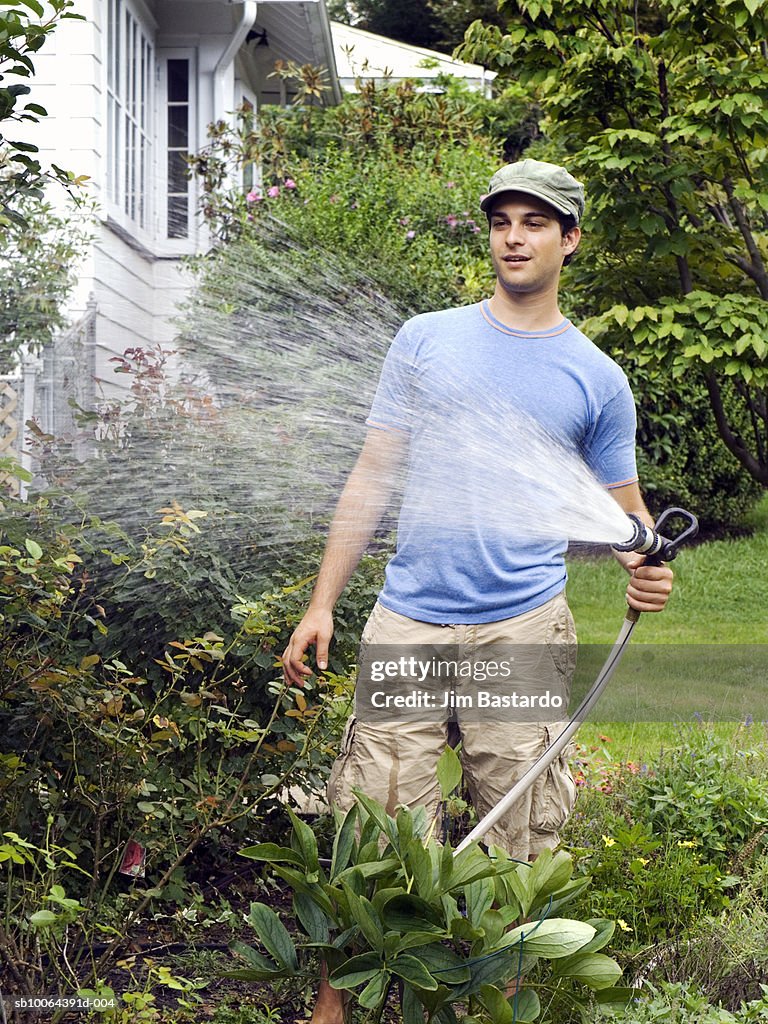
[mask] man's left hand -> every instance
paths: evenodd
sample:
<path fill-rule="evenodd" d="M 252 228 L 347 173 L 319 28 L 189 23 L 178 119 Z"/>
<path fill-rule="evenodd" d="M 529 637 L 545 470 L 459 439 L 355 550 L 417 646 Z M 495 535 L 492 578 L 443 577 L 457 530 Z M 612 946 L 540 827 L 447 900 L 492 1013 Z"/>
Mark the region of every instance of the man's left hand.
<path fill-rule="evenodd" d="M 640 612 L 658 612 L 663 610 L 672 590 L 673 574 L 671 569 L 666 565 L 655 566 L 645 564 L 644 556 L 633 556 L 624 563 L 631 576 L 626 593 L 628 605 Z"/>

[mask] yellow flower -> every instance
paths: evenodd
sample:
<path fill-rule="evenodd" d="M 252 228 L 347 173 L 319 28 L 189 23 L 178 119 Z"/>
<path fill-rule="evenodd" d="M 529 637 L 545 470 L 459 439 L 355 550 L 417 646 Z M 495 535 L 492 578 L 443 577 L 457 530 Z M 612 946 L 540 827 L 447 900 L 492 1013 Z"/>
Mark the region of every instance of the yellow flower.
<path fill-rule="evenodd" d="M 603 834 L 602 839 L 606 847 L 610 847 L 615 845 L 615 839 L 607 835 Z"/>
<path fill-rule="evenodd" d="M 692 848 L 697 845 L 696 841 L 690 840 L 685 840 L 683 841 L 678 841 L 677 844 L 678 847 L 688 848 Z"/>
<path fill-rule="evenodd" d="M 636 857 L 636 862 L 642 865 L 642 866 L 646 866 L 649 862 L 647 858 L 638 857 L 637 859 Z"/>
<path fill-rule="evenodd" d="M 616 922 L 622 931 L 630 932 L 634 930 L 622 919 L 617 919 L 617 922 Z"/>

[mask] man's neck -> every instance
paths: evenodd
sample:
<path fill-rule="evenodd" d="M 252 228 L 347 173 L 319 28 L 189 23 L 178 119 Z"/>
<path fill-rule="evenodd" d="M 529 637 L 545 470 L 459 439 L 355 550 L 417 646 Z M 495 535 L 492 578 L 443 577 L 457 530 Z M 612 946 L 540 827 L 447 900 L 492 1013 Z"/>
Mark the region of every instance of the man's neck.
<path fill-rule="evenodd" d="M 558 304 L 556 291 L 530 295 L 523 294 L 512 296 L 498 285 L 488 304 L 491 312 L 496 319 L 506 326 L 523 331 L 546 331 L 558 326 L 564 320 Z"/>

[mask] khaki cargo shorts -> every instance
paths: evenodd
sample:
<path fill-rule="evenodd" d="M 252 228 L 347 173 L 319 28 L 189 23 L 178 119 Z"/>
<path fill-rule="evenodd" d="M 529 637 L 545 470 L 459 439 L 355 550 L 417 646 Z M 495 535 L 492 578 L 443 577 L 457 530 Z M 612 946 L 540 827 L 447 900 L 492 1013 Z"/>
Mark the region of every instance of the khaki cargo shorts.
<path fill-rule="evenodd" d="M 328 785 L 328 801 L 346 811 L 354 801 L 352 790 L 357 788 L 381 803 L 393 815 L 398 806 L 424 805 L 431 816 L 439 815 L 441 795 L 436 776 L 436 763 L 447 744 L 459 745 L 465 783 L 478 818 L 490 811 L 561 731 L 565 721 L 509 721 L 496 714 L 458 716 L 458 721 L 439 721 L 436 716 L 379 722 L 362 721 L 359 706 L 347 723 Z M 575 664 L 576 632 L 564 591 L 532 611 L 498 622 L 463 625 L 441 625 L 416 621 L 392 611 L 377 602 L 362 632 L 360 661 L 371 645 L 420 646 L 454 644 L 475 649 L 483 644 L 535 645 L 537 685 L 556 688 L 568 695 Z M 524 860 L 558 844 L 558 832 L 571 812 L 577 793 L 565 751 L 510 811 L 488 832 L 484 842 L 501 846 L 512 856 Z"/>

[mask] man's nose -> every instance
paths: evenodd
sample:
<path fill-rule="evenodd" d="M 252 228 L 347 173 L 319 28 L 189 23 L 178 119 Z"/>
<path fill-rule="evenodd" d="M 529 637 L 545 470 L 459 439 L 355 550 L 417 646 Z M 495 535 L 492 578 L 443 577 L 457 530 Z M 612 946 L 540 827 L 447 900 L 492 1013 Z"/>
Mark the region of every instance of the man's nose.
<path fill-rule="evenodd" d="M 506 244 L 510 246 L 520 244 L 523 240 L 522 226 L 520 224 L 510 223 L 506 235 Z"/>

